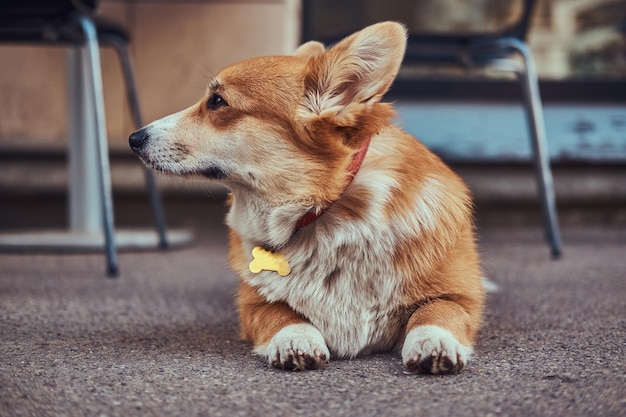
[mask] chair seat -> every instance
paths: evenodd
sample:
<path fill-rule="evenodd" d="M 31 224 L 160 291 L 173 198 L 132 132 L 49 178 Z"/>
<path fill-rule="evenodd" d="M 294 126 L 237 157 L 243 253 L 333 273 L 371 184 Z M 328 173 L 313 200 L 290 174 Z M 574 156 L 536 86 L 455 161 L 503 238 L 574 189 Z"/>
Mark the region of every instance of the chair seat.
<path fill-rule="evenodd" d="M 2 0 L 0 7 L 0 21 L 11 19 L 35 19 L 52 18 L 66 15 L 73 11 L 80 10 L 86 13 L 94 13 L 98 6 L 99 0 Z"/>
<path fill-rule="evenodd" d="M 443 64 L 487 65 L 495 59 L 507 57 L 515 51 L 510 48 L 499 47 L 503 39 L 518 37 L 514 30 L 506 30 L 499 33 L 478 32 L 456 33 L 432 33 L 422 32 L 409 34 L 404 61 L 404 64 L 417 64 L 421 63 L 428 64 L 438 63 Z M 343 35 L 327 40 L 327 44 L 333 44 L 350 35 Z"/>
<path fill-rule="evenodd" d="M 507 57 L 514 52 L 512 49 L 500 46 L 503 40 L 507 38 L 507 34 L 499 34 L 475 32 L 471 33 L 456 33 L 452 34 L 436 33 L 421 33 L 409 35 L 404 63 L 426 63 L 430 64 L 437 63 L 459 63 L 475 65 L 486 65 L 495 59 Z"/>
<path fill-rule="evenodd" d="M 437 45 L 450 45 L 467 46 L 478 43 L 491 42 L 509 36 L 505 33 L 472 32 L 462 33 L 458 33 L 419 32 L 415 33 L 409 33 L 408 43 L 421 43 Z"/>
<path fill-rule="evenodd" d="M 33 43 L 56 44 L 62 43 L 71 44 L 79 44 L 84 42 L 84 35 L 77 23 L 73 21 L 70 14 L 62 18 L 40 17 L 18 18 L 7 18 L 0 16 L 0 42 L 15 43 Z M 120 38 L 126 42 L 130 42 L 130 37 L 127 31 L 121 26 L 112 20 L 98 16 L 93 19 L 99 38 L 115 37 Z"/>

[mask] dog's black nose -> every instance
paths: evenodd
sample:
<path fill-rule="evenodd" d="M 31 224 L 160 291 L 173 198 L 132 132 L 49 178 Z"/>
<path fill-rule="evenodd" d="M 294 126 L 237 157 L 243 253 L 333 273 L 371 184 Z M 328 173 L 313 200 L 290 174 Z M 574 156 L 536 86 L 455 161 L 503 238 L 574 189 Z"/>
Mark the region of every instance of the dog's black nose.
<path fill-rule="evenodd" d="M 131 148 L 135 151 L 140 150 L 147 140 L 149 136 L 145 128 L 134 132 L 129 137 L 129 144 Z"/>

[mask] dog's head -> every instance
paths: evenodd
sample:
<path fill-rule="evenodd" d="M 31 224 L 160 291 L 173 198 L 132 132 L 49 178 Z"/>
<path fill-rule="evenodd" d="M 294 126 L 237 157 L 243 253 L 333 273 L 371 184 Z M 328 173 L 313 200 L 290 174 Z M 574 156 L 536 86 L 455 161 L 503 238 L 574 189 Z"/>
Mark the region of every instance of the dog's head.
<path fill-rule="evenodd" d="M 294 56 L 276 56 L 251 59 L 226 67 L 211 82 L 203 99 L 186 109 L 156 121 L 131 135 L 129 141 L 131 148 L 149 166 L 160 171 L 186 176 L 197 175 L 221 182 L 232 190 L 242 189 L 265 197 L 271 204 L 279 204 L 283 201 L 304 201 L 314 204 L 324 201 L 334 201 L 339 195 L 351 157 L 362 143 L 390 123 L 393 113 L 390 106 L 379 102 L 398 72 L 406 45 L 406 31 L 399 23 L 386 22 L 374 25 L 354 34 L 327 50 L 319 42 L 309 42 L 298 48 Z"/>

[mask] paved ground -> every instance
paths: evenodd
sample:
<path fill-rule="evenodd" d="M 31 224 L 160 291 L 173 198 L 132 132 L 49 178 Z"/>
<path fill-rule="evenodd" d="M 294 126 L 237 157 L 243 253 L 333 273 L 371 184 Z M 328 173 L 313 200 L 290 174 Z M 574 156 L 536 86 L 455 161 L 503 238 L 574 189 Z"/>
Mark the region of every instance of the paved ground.
<path fill-rule="evenodd" d="M 0 416 L 293 416 L 536 416 L 626 416 L 626 228 L 565 228 L 565 258 L 551 262 L 538 229 L 486 229 L 479 232 L 486 274 L 499 284 L 501 290 L 490 297 L 480 338 L 468 369 L 459 375 L 442 377 L 405 375 L 398 354 L 386 354 L 346 361 L 334 361 L 324 370 L 302 373 L 269 370 L 247 344 L 238 340 L 236 315 L 232 301 L 237 282 L 226 265 L 224 228 L 219 226 L 221 214 L 216 211 L 195 247 L 163 253 L 130 253 L 121 255 L 122 276 L 116 280 L 105 279 L 102 255 L 0 255 Z"/>

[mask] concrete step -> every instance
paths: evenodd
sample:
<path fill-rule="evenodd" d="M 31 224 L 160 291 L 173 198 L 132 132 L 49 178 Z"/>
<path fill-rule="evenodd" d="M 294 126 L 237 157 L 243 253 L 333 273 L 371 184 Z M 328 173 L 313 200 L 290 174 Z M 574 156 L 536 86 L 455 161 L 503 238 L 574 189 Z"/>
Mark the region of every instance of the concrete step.
<path fill-rule="evenodd" d="M 67 191 L 67 170 L 64 152 L 0 152 L 0 228 L 11 229 L 38 222 L 55 225 L 65 221 L 65 203 Z M 588 164 L 556 163 L 553 168 L 558 207 L 562 223 L 597 223 L 626 225 L 626 164 Z M 451 165 L 470 186 L 475 200 L 478 222 L 483 224 L 508 225 L 540 224 L 541 220 L 534 173 L 532 165 L 520 163 L 460 163 Z M 143 176 L 143 167 L 131 153 L 113 152 L 111 156 L 112 177 L 117 221 L 123 224 L 133 225 L 151 223 Z M 186 225 L 177 213 L 186 213 L 182 217 L 202 216 L 204 208 L 211 201 L 222 204 L 226 193 L 225 189 L 208 181 L 198 180 L 191 181 L 157 174 L 158 185 L 166 202 L 170 223 Z M 47 214 L 44 219 L 36 213 L 43 211 Z"/>
<path fill-rule="evenodd" d="M 626 164 L 574 163 L 555 163 L 553 167 L 555 186 L 558 201 L 566 204 L 589 203 L 602 204 L 606 203 L 621 204 L 626 203 Z M 4 152 L 0 151 L 0 189 L 6 194 L 66 193 L 68 178 L 65 154 L 59 151 L 45 152 Z M 492 163 L 463 163 L 451 164 L 469 185 L 477 201 L 493 203 L 517 203 L 535 200 L 536 186 L 533 167 L 527 163 Z M 116 152 L 111 154 L 112 183 L 116 193 L 136 194 L 144 191 L 143 167 L 136 157 L 129 153 Z M 225 193 L 224 189 L 220 186 L 202 179 L 194 180 L 183 179 L 156 173 L 158 184 L 164 194 L 207 195 Z"/>

